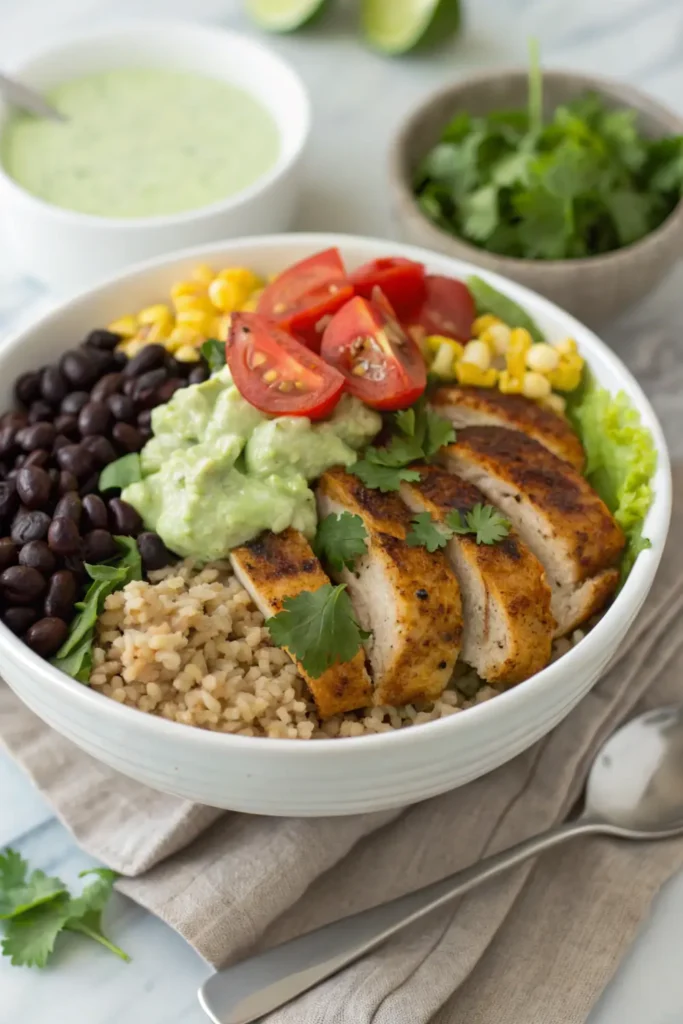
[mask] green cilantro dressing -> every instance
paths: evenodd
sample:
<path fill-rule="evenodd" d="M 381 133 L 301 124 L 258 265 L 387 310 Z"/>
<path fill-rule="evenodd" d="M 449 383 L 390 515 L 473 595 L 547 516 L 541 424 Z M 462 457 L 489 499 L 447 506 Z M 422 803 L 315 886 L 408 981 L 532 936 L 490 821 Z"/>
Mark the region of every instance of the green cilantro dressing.
<path fill-rule="evenodd" d="M 351 396 L 344 396 L 329 420 L 314 423 L 304 417 L 267 417 L 250 405 L 238 392 L 226 367 L 203 383 L 178 390 L 167 404 L 156 408 L 151 415 L 154 435 L 140 454 L 144 480 L 128 485 L 121 496 L 139 512 L 148 528 L 156 531 L 172 551 L 204 562 L 224 557 L 231 549 L 256 537 L 265 529 L 280 532 L 291 525 L 312 539 L 317 525 L 315 498 L 307 483 L 335 464 L 350 467 L 356 460 L 356 450 L 368 443 L 381 429 L 381 416 Z"/>
<path fill-rule="evenodd" d="M 280 151 L 279 129 L 269 111 L 252 95 L 225 81 L 185 72 L 152 68 L 123 68 L 88 75 L 64 82 L 46 94 L 50 102 L 68 117 L 65 122 L 55 122 L 21 113 L 12 116 L 3 130 L 0 157 L 7 173 L 28 192 L 54 205 L 94 215 L 123 218 L 176 214 L 220 201 L 248 187 L 273 167 Z"/>

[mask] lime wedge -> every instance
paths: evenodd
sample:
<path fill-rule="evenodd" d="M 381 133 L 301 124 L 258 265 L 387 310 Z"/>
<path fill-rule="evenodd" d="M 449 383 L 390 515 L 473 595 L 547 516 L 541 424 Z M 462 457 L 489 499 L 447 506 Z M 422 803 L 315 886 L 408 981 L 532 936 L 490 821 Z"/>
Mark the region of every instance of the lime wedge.
<path fill-rule="evenodd" d="M 419 46 L 443 41 L 458 30 L 460 22 L 460 0 L 362 0 L 361 17 L 364 34 L 369 43 L 378 50 L 391 55 L 403 54 Z"/>
<path fill-rule="evenodd" d="M 328 0 L 246 0 L 246 8 L 248 13 L 259 26 L 267 31 L 284 33 L 293 31 L 310 22 L 328 4 Z"/>

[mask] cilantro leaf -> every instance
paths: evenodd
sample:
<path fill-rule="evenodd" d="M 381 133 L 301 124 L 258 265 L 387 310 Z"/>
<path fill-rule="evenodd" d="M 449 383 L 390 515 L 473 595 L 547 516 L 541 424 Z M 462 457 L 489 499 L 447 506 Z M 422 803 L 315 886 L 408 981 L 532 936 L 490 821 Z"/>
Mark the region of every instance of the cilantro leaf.
<path fill-rule="evenodd" d="M 341 515 L 329 514 L 319 522 L 313 548 L 317 556 L 328 564 L 334 571 L 339 572 L 344 568 L 352 569 L 357 558 L 367 553 L 366 543 L 367 535 L 361 516 L 342 511 Z"/>
<path fill-rule="evenodd" d="M 499 222 L 498 189 L 495 184 L 489 184 L 481 187 L 464 198 L 461 203 L 462 223 L 463 231 L 466 236 L 476 241 L 484 241 L 492 235 Z"/>
<path fill-rule="evenodd" d="M 97 875 L 96 880 L 84 888 L 80 896 L 71 900 L 69 904 L 69 916 L 64 925 L 65 930 L 79 932 L 99 943 L 126 962 L 130 962 L 130 957 L 122 950 L 110 942 L 103 933 L 101 920 L 104 907 L 112 895 L 113 884 L 117 876 L 115 872 L 105 868 L 95 868 L 83 872 L 78 876 Z"/>
<path fill-rule="evenodd" d="M 407 544 L 412 547 L 420 546 L 424 547 L 431 553 L 446 546 L 451 535 L 451 531 L 445 530 L 436 523 L 429 512 L 415 514 L 412 520 L 411 528 L 406 537 Z"/>
<path fill-rule="evenodd" d="M 455 508 L 445 516 L 445 524 L 452 534 L 463 535 L 473 532 L 467 522 L 467 513 L 464 520 L 460 511 Z"/>
<path fill-rule="evenodd" d="M 11 919 L 34 907 L 51 901 L 66 891 L 63 884 L 58 878 L 46 876 L 41 870 L 35 870 L 28 875 L 28 865 L 15 850 L 7 849 L 4 853 L 0 853 L 0 920 Z"/>
<path fill-rule="evenodd" d="M 453 534 L 475 534 L 475 540 L 478 545 L 490 545 L 498 542 L 508 535 L 511 527 L 509 520 L 505 519 L 496 508 L 490 505 L 484 505 L 477 503 L 472 509 L 466 512 L 464 518 L 459 510 L 451 510 L 444 521 Z"/>
<path fill-rule="evenodd" d="M 401 481 L 407 481 L 414 482 L 420 480 L 420 473 L 415 470 L 411 470 L 405 467 L 392 467 L 381 465 L 362 458 L 351 467 L 350 472 L 359 477 L 366 486 L 372 489 L 377 489 L 384 493 L 399 490 Z"/>
<path fill-rule="evenodd" d="M 423 443 L 423 455 L 428 460 L 437 453 L 443 446 L 451 444 L 455 441 L 456 435 L 452 422 L 427 407 L 424 414 L 426 427 Z"/>
<path fill-rule="evenodd" d="M 305 591 L 292 598 L 285 598 L 282 610 L 266 622 L 274 644 L 285 648 L 299 661 L 306 672 L 314 678 L 318 678 L 335 663 L 351 661 L 370 634 L 360 628 L 355 618 L 345 585 L 325 584 L 314 592 Z"/>
<path fill-rule="evenodd" d="M 416 415 L 414 406 L 399 411 L 394 414 L 394 421 L 399 430 L 404 434 L 410 437 L 414 436 L 416 424 Z"/>
<path fill-rule="evenodd" d="M 132 483 L 139 482 L 142 478 L 141 463 L 139 454 L 134 452 L 123 456 L 105 467 L 101 472 L 98 483 L 100 492 L 112 489 L 123 489 Z"/>
<path fill-rule="evenodd" d="M 51 901 L 34 907 L 11 919 L 5 926 L 5 937 L 1 945 L 2 954 L 10 958 L 11 965 L 44 968 L 50 955 L 53 951 L 56 940 L 68 920 L 70 901 L 68 895 L 64 893 Z"/>
<path fill-rule="evenodd" d="M 200 347 L 201 354 L 207 362 L 210 372 L 213 373 L 223 368 L 226 364 L 225 343 L 216 339 L 211 338 L 206 340 Z"/>

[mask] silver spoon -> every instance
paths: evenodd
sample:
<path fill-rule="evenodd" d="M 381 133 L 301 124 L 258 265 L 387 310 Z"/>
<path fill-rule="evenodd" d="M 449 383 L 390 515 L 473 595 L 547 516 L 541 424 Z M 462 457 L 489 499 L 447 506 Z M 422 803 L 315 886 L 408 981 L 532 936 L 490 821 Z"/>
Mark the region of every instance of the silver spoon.
<path fill-rule="evenodd" d="M 0 73 L 0 93 L 14 106 L 33 114 L 47 119 L 59 121 L 67 121 L 66 116 L 61 113 L 39 93 L 23 84 Z"/>
<path fill-rule="evenodd" d="M 215 973 L 203 984 L 198 993 L 200 1004 L 215 1024 L 250 1024 L 298 996 L 372 950 L 405 927 L 505 871 L 574 837 L 601 834 L 623 839 L 642 840 L 665 839 L 683 834 L 683 705 L 648 712 L 624 726 L 609 738 L 593 762 L 586 789 L 585 809 L 576 821 L 563 824 L 414 892 L 323 927 L 298 938 Z"/>

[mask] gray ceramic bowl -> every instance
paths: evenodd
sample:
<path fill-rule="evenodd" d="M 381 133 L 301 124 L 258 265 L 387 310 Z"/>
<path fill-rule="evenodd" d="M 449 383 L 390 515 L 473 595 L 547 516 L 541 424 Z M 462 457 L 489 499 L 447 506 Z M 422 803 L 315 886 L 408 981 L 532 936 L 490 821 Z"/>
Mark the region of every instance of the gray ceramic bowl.
<path fill-rule="evenodd" d="M 479 115 L 501 108 L 526 107 L 527 78 L 524 70 L 504 70 L 473 76 L 434 93 L 409 115 L 397 135 L 390 153 L 390 171 L 394 220 L 403 240 L 488 268 L 537 291 L 593 327 L 614 317 L 647 295 L 669 272 L 683 253 L 683 201 L 659 228 L 633 245 L 601 256 L 570 260 L 526 260 L 491 254 L 434 226 L 420 211 L 410 185 L 419 162 L 439 139 L 446 124 L 459 110 Z M 638 112 L 640 130 L 652 137 L 683 133 L 683 119 L 640 92 L 617 81 L 559 71 L 544 71 L 544 105 L 549 115 L 556 106 L 590 89 L 599 92 L 611 106 L 633 108 Z"/>

